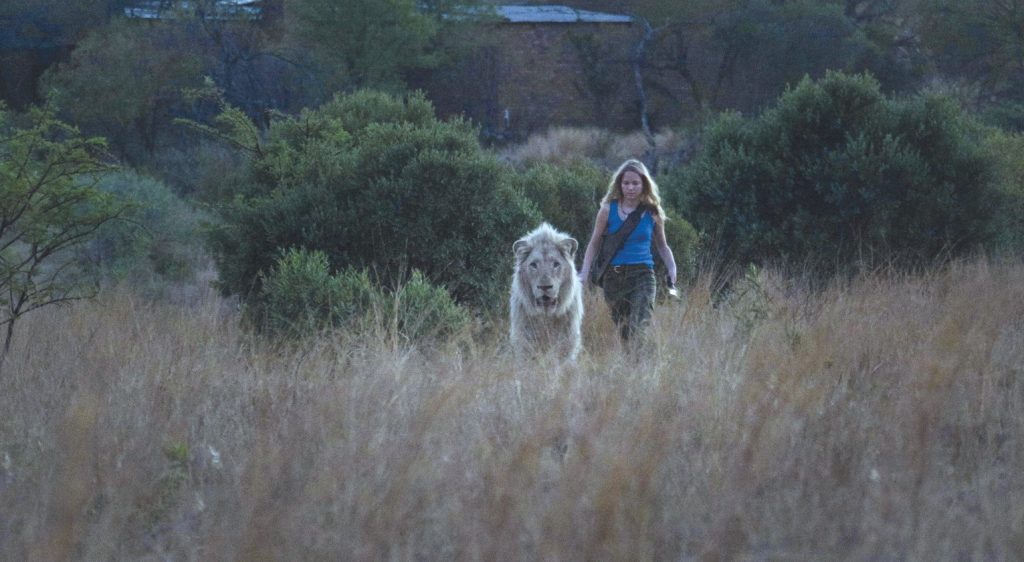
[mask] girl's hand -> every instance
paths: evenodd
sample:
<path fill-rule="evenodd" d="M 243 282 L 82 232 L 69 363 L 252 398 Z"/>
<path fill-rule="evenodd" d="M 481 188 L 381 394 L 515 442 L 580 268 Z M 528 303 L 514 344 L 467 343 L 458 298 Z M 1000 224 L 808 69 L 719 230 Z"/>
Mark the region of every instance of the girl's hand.
<path fill-rule="evenodd" d="M 675 298 L 679 296 L 678 291 L 675 286 L 675 279 L 673 274 L 670 273 L 666 275 L 667 292 L 670 296 Z"/>

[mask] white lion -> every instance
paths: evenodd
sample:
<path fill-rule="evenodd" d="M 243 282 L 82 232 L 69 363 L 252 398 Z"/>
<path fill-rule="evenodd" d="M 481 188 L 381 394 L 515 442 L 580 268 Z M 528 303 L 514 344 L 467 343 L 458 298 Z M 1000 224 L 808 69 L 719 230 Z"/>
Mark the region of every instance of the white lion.
<path fill-rule="evenodd" d="M 567 359 L 574 361 L 581 347 L 581 327 L 583 315 L 582 287 L 575 270 L 574 259 L 578 246 L 577 240 L 543 222 L 539 227 L 514 243 L 515 264 L 511 287 L 510 306 L 510 340 L 513 350 L 519 355 L 556 350 Z"/>

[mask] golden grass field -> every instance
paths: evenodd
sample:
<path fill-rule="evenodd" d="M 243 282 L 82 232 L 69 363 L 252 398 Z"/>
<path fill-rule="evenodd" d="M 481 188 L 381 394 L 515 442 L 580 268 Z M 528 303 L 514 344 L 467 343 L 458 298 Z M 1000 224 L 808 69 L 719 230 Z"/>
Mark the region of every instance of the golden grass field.
<path fill-rule="evenodd" d="M 67 308 L 43 310 L 23 319 L 0 377 L 0 560 L 1015 560 L 1024 548 L 1024 264 L 975 260 L 916 275 L 874 273 L 816 292 L 774 272 L 760 273 L 714 307 L 706 278 L 687 289 L 683 300 L 659 305 L 646 354 L 623 354 L 598 294 L 588 294 L 584 352 L 574 368 L 543 359 L 526 366 L 514 363 L 500 336 L 505 326 L 475 330 L 437 351 L 418 350 L 394 337 L 335 333 L 289 347 L 271 344 L 242 332 L 234 306 L 209 292 L 180 302 L 155 304 L 122 289 Z"/>

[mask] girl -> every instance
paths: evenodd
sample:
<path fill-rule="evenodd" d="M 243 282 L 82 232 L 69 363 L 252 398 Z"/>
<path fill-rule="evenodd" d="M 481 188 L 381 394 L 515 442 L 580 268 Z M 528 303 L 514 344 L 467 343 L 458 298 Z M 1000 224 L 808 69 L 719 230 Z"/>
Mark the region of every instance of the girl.
<path fill-rule="evenodd" d="M 651 318 L 656 291 L 652 242 L 667 269 L 671 286 L 676 282 L 677 270 L 672 251 L 667 243 L 664 228 L 665 215 L 657 186 L 642 162 L 630 159 L 623 163 L 614 173 L 596 217 L 593 233 L 587 246 L 579 275 L 581 282 L 587 283 L 594 258 L 599 252 L 603 235 L 616 233 L 631 212 L 643 205 L 642 218 L 623 245 L 612 258 L 602 277 L 605 301 L 610 305 L 613 320 L 618 327 L 623 341 L 640 336 Z"/>

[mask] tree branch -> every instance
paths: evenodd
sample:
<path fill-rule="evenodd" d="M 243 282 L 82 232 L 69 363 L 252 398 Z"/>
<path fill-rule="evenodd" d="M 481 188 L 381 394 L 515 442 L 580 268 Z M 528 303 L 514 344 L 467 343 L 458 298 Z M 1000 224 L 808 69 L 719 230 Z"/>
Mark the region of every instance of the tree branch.
<path fill-rule="evenodd" d="M 643 27 L 643 34 L 632 50 L 631 62 L 634 76 L 634 81 L 638 96 L 642 132 L 648 145 L 647 159 L 652 172 L 656 173 L 657 163 L 656 140 L 650 127 L 648 111 L 648 100 L 645 88 L 642 70 L 645 61 L 648 44 L 656 37 L 656 31 L 646 19 L 640 16 L 634 15 L 633 19 Z"/>

